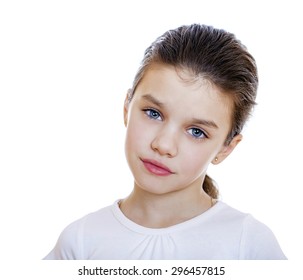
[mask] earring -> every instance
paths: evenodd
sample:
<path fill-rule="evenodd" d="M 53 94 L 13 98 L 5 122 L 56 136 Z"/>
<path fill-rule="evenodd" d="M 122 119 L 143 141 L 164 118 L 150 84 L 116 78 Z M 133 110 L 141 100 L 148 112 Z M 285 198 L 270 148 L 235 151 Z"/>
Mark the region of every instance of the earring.
<path fill-rule="evenodd" d="M 215 159 L 215 162 L 219 161 L 218 160 L 217 156 Z"/>

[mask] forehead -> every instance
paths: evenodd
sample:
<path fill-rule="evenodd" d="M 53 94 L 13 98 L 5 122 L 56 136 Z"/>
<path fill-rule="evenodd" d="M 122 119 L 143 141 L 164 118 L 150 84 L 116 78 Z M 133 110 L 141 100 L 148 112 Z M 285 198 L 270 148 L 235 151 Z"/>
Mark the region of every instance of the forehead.
<path fill-rule="evenodd" d="M 176 110 L 185 117 L 190 117 L 195 118 L 202 117 L 215 120 L 222 125 L 224 123 L 230 126 L 233 103 L 230 97 L 204 77 L 194 77 L 190 72 L 183 69 L 177 69 L 171 66 L 160 64 L 153 64 L 145 73 L 137 87 L 135 92 L 134 99 L 141 100 L 147 95 L 152 96 L 162 103 L 167 109 Z"/>

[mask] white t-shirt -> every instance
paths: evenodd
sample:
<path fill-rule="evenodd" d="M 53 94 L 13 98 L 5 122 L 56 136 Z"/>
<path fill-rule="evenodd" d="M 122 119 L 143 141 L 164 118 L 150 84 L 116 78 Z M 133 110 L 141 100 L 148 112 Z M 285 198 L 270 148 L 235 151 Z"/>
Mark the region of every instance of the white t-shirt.
<path fill-rule="evenodd" d="M 198 216 L 176 225 L 165 228 L 157 229 L 143 227 L 128 219 L 119 208 L 117 200 L 113 205 L 103 208 L 80 219 L 67 226 L 61 234 L 55 247 L 44 259 L 88 259 L 99 260 L 103 259 L 112 260 L 141 259 L 197 259 L 212 260 L 259 259 L 263 260 L 268 259 L 286 259 L 274 235 L 268 227 L 255 219 L 251 215 L 242 213 L 219 201 L 210 209 Z"/>

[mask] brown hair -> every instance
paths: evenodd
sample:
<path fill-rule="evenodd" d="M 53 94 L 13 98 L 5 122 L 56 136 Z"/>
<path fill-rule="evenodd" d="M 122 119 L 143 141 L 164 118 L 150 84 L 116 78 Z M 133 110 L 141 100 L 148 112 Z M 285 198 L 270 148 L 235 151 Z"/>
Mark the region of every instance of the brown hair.
<path fill-rule="evenodd" d="M 158 62 L 189 70 L 195 77 L 203 76 L 224 92 L 230 95 L 233 101 L 233 112 L 231 130 L 227 136 L 225 144 L 228 145 L 233 138 L 242 131 L 244 125 L 255 103 L 256 94 L 258 85 L 258 78 L 255 60 L 240 41 L 236 39 L 235 35 L 224 30 L 204 25 L 195 24 L 187 26 L 182 26 L 173 30 L 169 30 L 155 40 L 146 50 L 140 67 L 135 77 L 129 97 L 131 99 L 138 85 L 147 69 L 151 63 Z M 218 198 L 218 191 L 212 179 L 207 174 L 203 183 L 203 188 L 206 193 L 214 198 Z"/>

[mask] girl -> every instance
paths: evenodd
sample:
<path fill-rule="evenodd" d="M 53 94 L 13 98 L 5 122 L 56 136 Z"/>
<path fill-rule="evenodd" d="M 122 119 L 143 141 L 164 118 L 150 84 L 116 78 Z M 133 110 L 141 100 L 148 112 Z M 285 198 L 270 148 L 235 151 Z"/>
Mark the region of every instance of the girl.
<path fill-rule="evenodd" d="M 62 233 L 54 249 L 44 259 L 249 259 L 286 259 L 276 239 L 269 228 L 252 217 L 232 208 L 218 199 L 218 192 L 212 180 L 206 173 L 209 164 L 220 164 L 234 149 L 241 140 L 241 131 L 255 103 L 258 80 L 255 60 L 233 34 L 209 26 L 194 24 L 166 32 L 147 48 L 141 65 L 135 77 L 133 85 L 126 96 L 124 108 L 124 122 L 127 129 L 125 147 L 126 157 L 134 179 L 134 188 L 129 196 L 116 202 L 69 225 Z"/>

